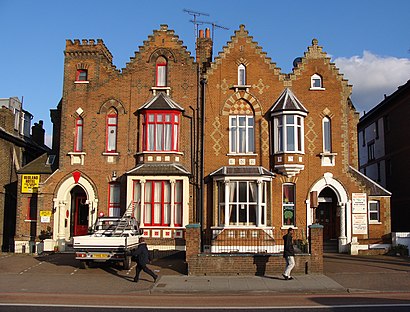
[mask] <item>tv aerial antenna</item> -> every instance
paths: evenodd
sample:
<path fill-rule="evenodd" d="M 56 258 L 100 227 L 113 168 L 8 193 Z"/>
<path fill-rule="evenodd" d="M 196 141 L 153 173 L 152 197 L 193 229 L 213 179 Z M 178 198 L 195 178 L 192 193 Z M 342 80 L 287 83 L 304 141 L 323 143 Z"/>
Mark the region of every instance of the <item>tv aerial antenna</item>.
<path fill-rule="evenodd" d="M 195 38 L 197 38 L 198 34 L 198 28 L 197 17 L 202 15 L 203 16 L 211 16 L 207 13 L 205 13 L 191 10 L 187 9 L 183 9 L 184 12 L 188 13 L 188 14 L 193 16 L 193 20 L 190 21 L 194 23 L 194 28 Z"/>
<path fill-rule="evenodd" d="M 229 28 L 219 25 L 214 22 L 203 21 L 195 20 L 191 20 L 191 22 L 198 24 L 196 25 L 203 24 L 207 24 L 212 25 L 212 33 L 211 37 L 213 41 L 214 39 L 214 34 L 215 28 L 219 28 L 227 30 L 229 30 Z"/>

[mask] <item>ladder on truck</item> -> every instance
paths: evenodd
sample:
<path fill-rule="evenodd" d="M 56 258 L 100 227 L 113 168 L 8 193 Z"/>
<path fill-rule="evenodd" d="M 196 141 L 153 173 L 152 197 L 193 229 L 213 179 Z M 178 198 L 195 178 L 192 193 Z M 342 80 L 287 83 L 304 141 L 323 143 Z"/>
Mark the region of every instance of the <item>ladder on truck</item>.
<path fill-rule="evenodd" d="M 135 208 L 137 203 L 131 202 L 124 214 L 121 218 L 113 232 L 112 236 L 122 236 L 123 234 L 130 222 L 130 219 L 133 217 Z"/>

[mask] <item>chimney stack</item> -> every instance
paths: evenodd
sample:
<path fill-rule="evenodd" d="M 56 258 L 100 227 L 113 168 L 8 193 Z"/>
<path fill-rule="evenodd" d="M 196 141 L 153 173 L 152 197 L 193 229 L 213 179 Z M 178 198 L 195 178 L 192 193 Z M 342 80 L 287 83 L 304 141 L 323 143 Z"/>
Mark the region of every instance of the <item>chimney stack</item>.
<path fill-rule="evenodd" d="M 43 120 L 39 120 L 39 123 L 35 123 L 33 127 L 32 125 L 32 138 L 36 143 L 40 145 L 44 145 L 45 141 L 45 131 L 43 128 Z"/>
<path fill-rule="evenodd" d="M 205 32 L 205 37 L 204 34 L 204 30 L 199 30 L 199 34 L 197 39 L 196 48 L 196 61 L 198 62 L 201 69 L 201 73 L 202 71 L 203 73 L 210 64 L 212 60 L 213 44 L 212 39 L 210 35 L 210 29 L 206 27 Z"/>

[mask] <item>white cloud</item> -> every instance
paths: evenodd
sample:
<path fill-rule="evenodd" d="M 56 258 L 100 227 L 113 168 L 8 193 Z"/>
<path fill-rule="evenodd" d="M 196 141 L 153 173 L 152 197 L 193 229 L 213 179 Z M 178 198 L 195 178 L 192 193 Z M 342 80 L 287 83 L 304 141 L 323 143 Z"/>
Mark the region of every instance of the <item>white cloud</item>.
<path fill-rule="evenodd" d="M 352 98 L 353 104 L 359 112 L 368 111 L 381 102 L 384 98 L 384 94 L 389 95 L 397 90 L 398 87 L 406 83 L 410 78 L 410 59 L 406 58 L 387 57 L 375 55 L 368 51 L 364 51 L 362 56 L 355 56 L 348 58 L 341 57 L 334 60 L 336 65 L 345 78 L 349 80 L 349 84 L 353 85 Z"/>

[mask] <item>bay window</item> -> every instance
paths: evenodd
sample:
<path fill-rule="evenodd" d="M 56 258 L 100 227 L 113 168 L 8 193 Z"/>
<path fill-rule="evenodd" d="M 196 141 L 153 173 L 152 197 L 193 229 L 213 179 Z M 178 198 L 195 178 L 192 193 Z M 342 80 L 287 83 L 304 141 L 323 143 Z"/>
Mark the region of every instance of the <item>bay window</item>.
<path fill-rule="evenodd" d="M 182 226 L 183 220 L 183 181 L 181 180 L 172 181 L 168 180 L 156 180 L 142 181 L 134 180 L 134 192 L 133 199 L 135 207 L 135 215 L 138 220 L 142 220 L 142 224 L 145 226 L 164 226 L 168 227 L 173 226 Z"/>
<path fill-rule="evenodd" d="M 242 180 L 232 181 L 218 181 L 218 196 L 219 218 L 219 224 L 222 226 L 262 226 L 266 225 L 266 199 L 267 185 L 266 181 L 249 180 L 247 181 Z"/>
<path fill-rule="evenodd" d="M 304 152 L 303 133 L 303 117 L 301 116 L 290 114 L 285 114 L 274 117 L 274 143 L 275 153 L 280 152 Z"/>
<path fill-rule="evenodd" d="M 109 186 L 109 200 L 108 204 L 109 212 L 109 216 L 116 217 L 120 217 L 120 184 L 116 182 L 114 183 L 110 183 Z"/>
<path fill-rule="evenodd" d="M 144 144 L 143 149 L 146 151 L 178 151 L 178 144 L 180 117 L 180 112 L 147 111 L 143 116 L 143 127 L 144 131 L 143 136 Z"/>

